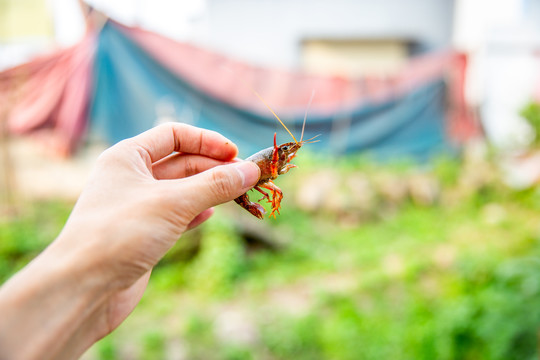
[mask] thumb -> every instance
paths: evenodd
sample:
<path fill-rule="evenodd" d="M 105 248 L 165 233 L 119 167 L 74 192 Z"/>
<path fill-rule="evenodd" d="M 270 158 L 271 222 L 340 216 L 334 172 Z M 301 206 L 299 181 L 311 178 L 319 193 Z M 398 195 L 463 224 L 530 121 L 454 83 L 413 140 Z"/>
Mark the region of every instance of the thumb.
<path fill-rule="evenodd" d="M 181 180 L 182 190 L 178 192 L 186 203 L 186 211 L 193 211 L 193 217 L 210 207 L 230 201 L 250 190 L 258 181 L 260 176 L 260 169 L 256 164 L 250 161 L 244 161 L 226 165 L 218 166 L 193 176 Z"/>

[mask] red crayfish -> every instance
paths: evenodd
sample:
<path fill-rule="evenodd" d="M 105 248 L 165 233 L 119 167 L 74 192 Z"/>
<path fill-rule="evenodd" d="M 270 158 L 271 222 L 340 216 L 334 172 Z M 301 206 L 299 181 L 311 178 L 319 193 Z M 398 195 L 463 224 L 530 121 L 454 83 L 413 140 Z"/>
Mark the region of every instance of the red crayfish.
<path fill-rule="evenodd" d="M 262 101 L 292 137 L 295 141 L 282 144 L 278 146 L 276 140 L 277 133 L 274 133 L 274 145 L 249 156 L 246 160 L 255 162 L 259 167 L 261 171 L 261 175 L 258 182 L 253 188 L 263 194 L 263 197 L 257 201 L 259 202 L 265 198 L 271 205 L 271 211 L 270 216 L 276 217 L 275 212 L 279 214 L 280 204 L 283 197 L 283 191 L 272 182 L 279 176 L 286 173 L 291 169 L 298 166 L 289 163 L 296 155 L 297 151 L 305 144 L 319 141 L 313 139 L 320 135 L 304 141 L 303 137 L 306 119 L 308 110 L 314 95 L 312 94 L 306 110 L 302 130 L 300 141 L 298 141 L 276 114 L 258 93 L 254 91 L 255 95 Z M 250 201 L 247 193 L 245 193 L 234 200 L 235 202 L 247 210 L 253 215 L 262 220 L 266 211 L 261 205 Z M 264 189 L 269 190 L 271 194 L 271 197 Z"/>

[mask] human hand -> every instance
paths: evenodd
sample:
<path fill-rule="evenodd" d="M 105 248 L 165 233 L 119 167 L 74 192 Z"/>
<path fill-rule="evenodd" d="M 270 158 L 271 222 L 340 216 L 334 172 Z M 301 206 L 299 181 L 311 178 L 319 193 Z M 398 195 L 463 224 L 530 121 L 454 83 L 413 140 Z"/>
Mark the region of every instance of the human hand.
<path fill-rule="evenodd" d="M 90 284 L 93 304 L 75 324 L 69 337 L 65 336 L 65 347 L 58 350 L 58 357 L 69 357 L 82 351 L 118 326 L 133 309 L 140 299 L 148 281 L 150 271 L 186 230 L 206 220 L 212 213 L 211 207 L 234 199 L 255 185 L 259 177 L 259 169 L 254 163 L 234 160 L 237 153 L 237 147 L 218 133 L 181 124 L 165 124 L 113 146 L 101 155 L 89 180 L 59 237 L 22 275 L 54 267 L 55 262 L 64 264 L 60 267 L 76 275 L 68 278 L 77 283 L 77 291 L 84 291 L 84 284 Z"/>
<path fill-rule="evenodd" d="M 113 312 L 109 311 L 108 330 L 113 329 L 126 317 L 138 301 L 146 284 L 151 269 L 174 244 L 185 230 L 195 226 L 207 219 L 212 213 L 212 206 L 229 201 L 244 193 L 258 181 L 259 168 L 251 162 L 242 162 L 221 166 L 232 161 L 237 154 L 237 148 L 233 143 L 217 133 L 182 124 L 165 124 L 131 139 L 122 142 L 106 151 L 100 157 L 88 184 L 79 199 L 59 239 L 59 246 L 68 246 L 77 251 L 92 254 L 100 268 L 106 269 L 106 278 L 112 289 L 120 291 L 112 298 L 117 304 L 111 304 Z M 91 241 L 81 243 L 79 234 L 93 234 L 99 232 Z"/>

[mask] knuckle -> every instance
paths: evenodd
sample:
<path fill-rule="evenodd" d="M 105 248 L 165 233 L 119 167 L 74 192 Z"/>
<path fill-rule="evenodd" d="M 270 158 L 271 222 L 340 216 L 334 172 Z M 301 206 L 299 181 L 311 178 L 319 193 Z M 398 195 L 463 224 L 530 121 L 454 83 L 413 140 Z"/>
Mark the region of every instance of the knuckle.
<path fill-rule="evenodd" d="M 102 164 L 117 163 L 123 159 L 122 153 L 123 155 L 124 150 L 127 146 L 124 140 L 109 148 L 104 151 L 98 156 L 97 160 L 98 164 Z"/>
<path fill-rule="evenodd" d="M 178 123 L 173 121 L 169 121 L 162 123 L 157 126 L 161 129 L 172 130 L 182 130 L 183 128 L 182 123 Z"/>
<path fill-rule="evenodd" d="M 100 154 L 106 156 L 117 154 L 116 153 L 120 152 L 129 147 L 132 141 L 131 139 L 124 139 L 109 147 Z"/>
<path fill-rule="evenodd" d="M 189 176 L 193 175 L 197 173 L 197 167 L 190 158 L 185 162 L 184 166 L 185 176 Z"/>
<path fill-rule="evenodd" d="M 114 147 L 110 147 L 104 151 L 98 156 L 97 161 L 99 163 L 104 163 L 108 162 L 116 156 L 116 152 Z"/>

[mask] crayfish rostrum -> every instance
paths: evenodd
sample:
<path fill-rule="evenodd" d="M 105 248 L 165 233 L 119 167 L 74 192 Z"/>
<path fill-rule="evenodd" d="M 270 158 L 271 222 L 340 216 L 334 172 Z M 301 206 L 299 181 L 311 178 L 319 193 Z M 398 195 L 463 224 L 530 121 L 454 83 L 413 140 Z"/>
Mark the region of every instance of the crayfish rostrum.
<path fill-rule="evenodd" d="M 271 211 L 270 216 L 276 217 L 275 212 L 279 214 L 280 204 L 283 197 L 283 193 L 281 189 L 272 182 L 279 176 L 286 173 L 291 169 L 298 166 L 290 163 L 295 156 L 297 152 L 304 144 L 319 141 L 313 139 L 319 135 L 304 141 L 303 137 L 308 108 L 313 98 L 313 93 L 310 99 L 304 119 L 300 141 L 298 141 L 281 120 L 264 100 L 255 91 L 255 95 L 259 97 L 281 124 L 293 138 L 294 142 L 285 143 L 278 146 L 276 139 L 277 134 L 274 132 L 274 146 L 262 150 L 248 157 L 246 160 L 252 161 L 258 165 L 261 171 L 260 179 L 253 188 L 263 194 L 263 197 L 257 201 L 265 199 L 271 204 Z M 235 199 L 236 204 L 237 203 L 259 219 L 263 219 L 266 210 L 260 204 L 250 201 L 247 192 Z M 264 189 L 269 190 L 271 195 L 268 194 Z"/>

